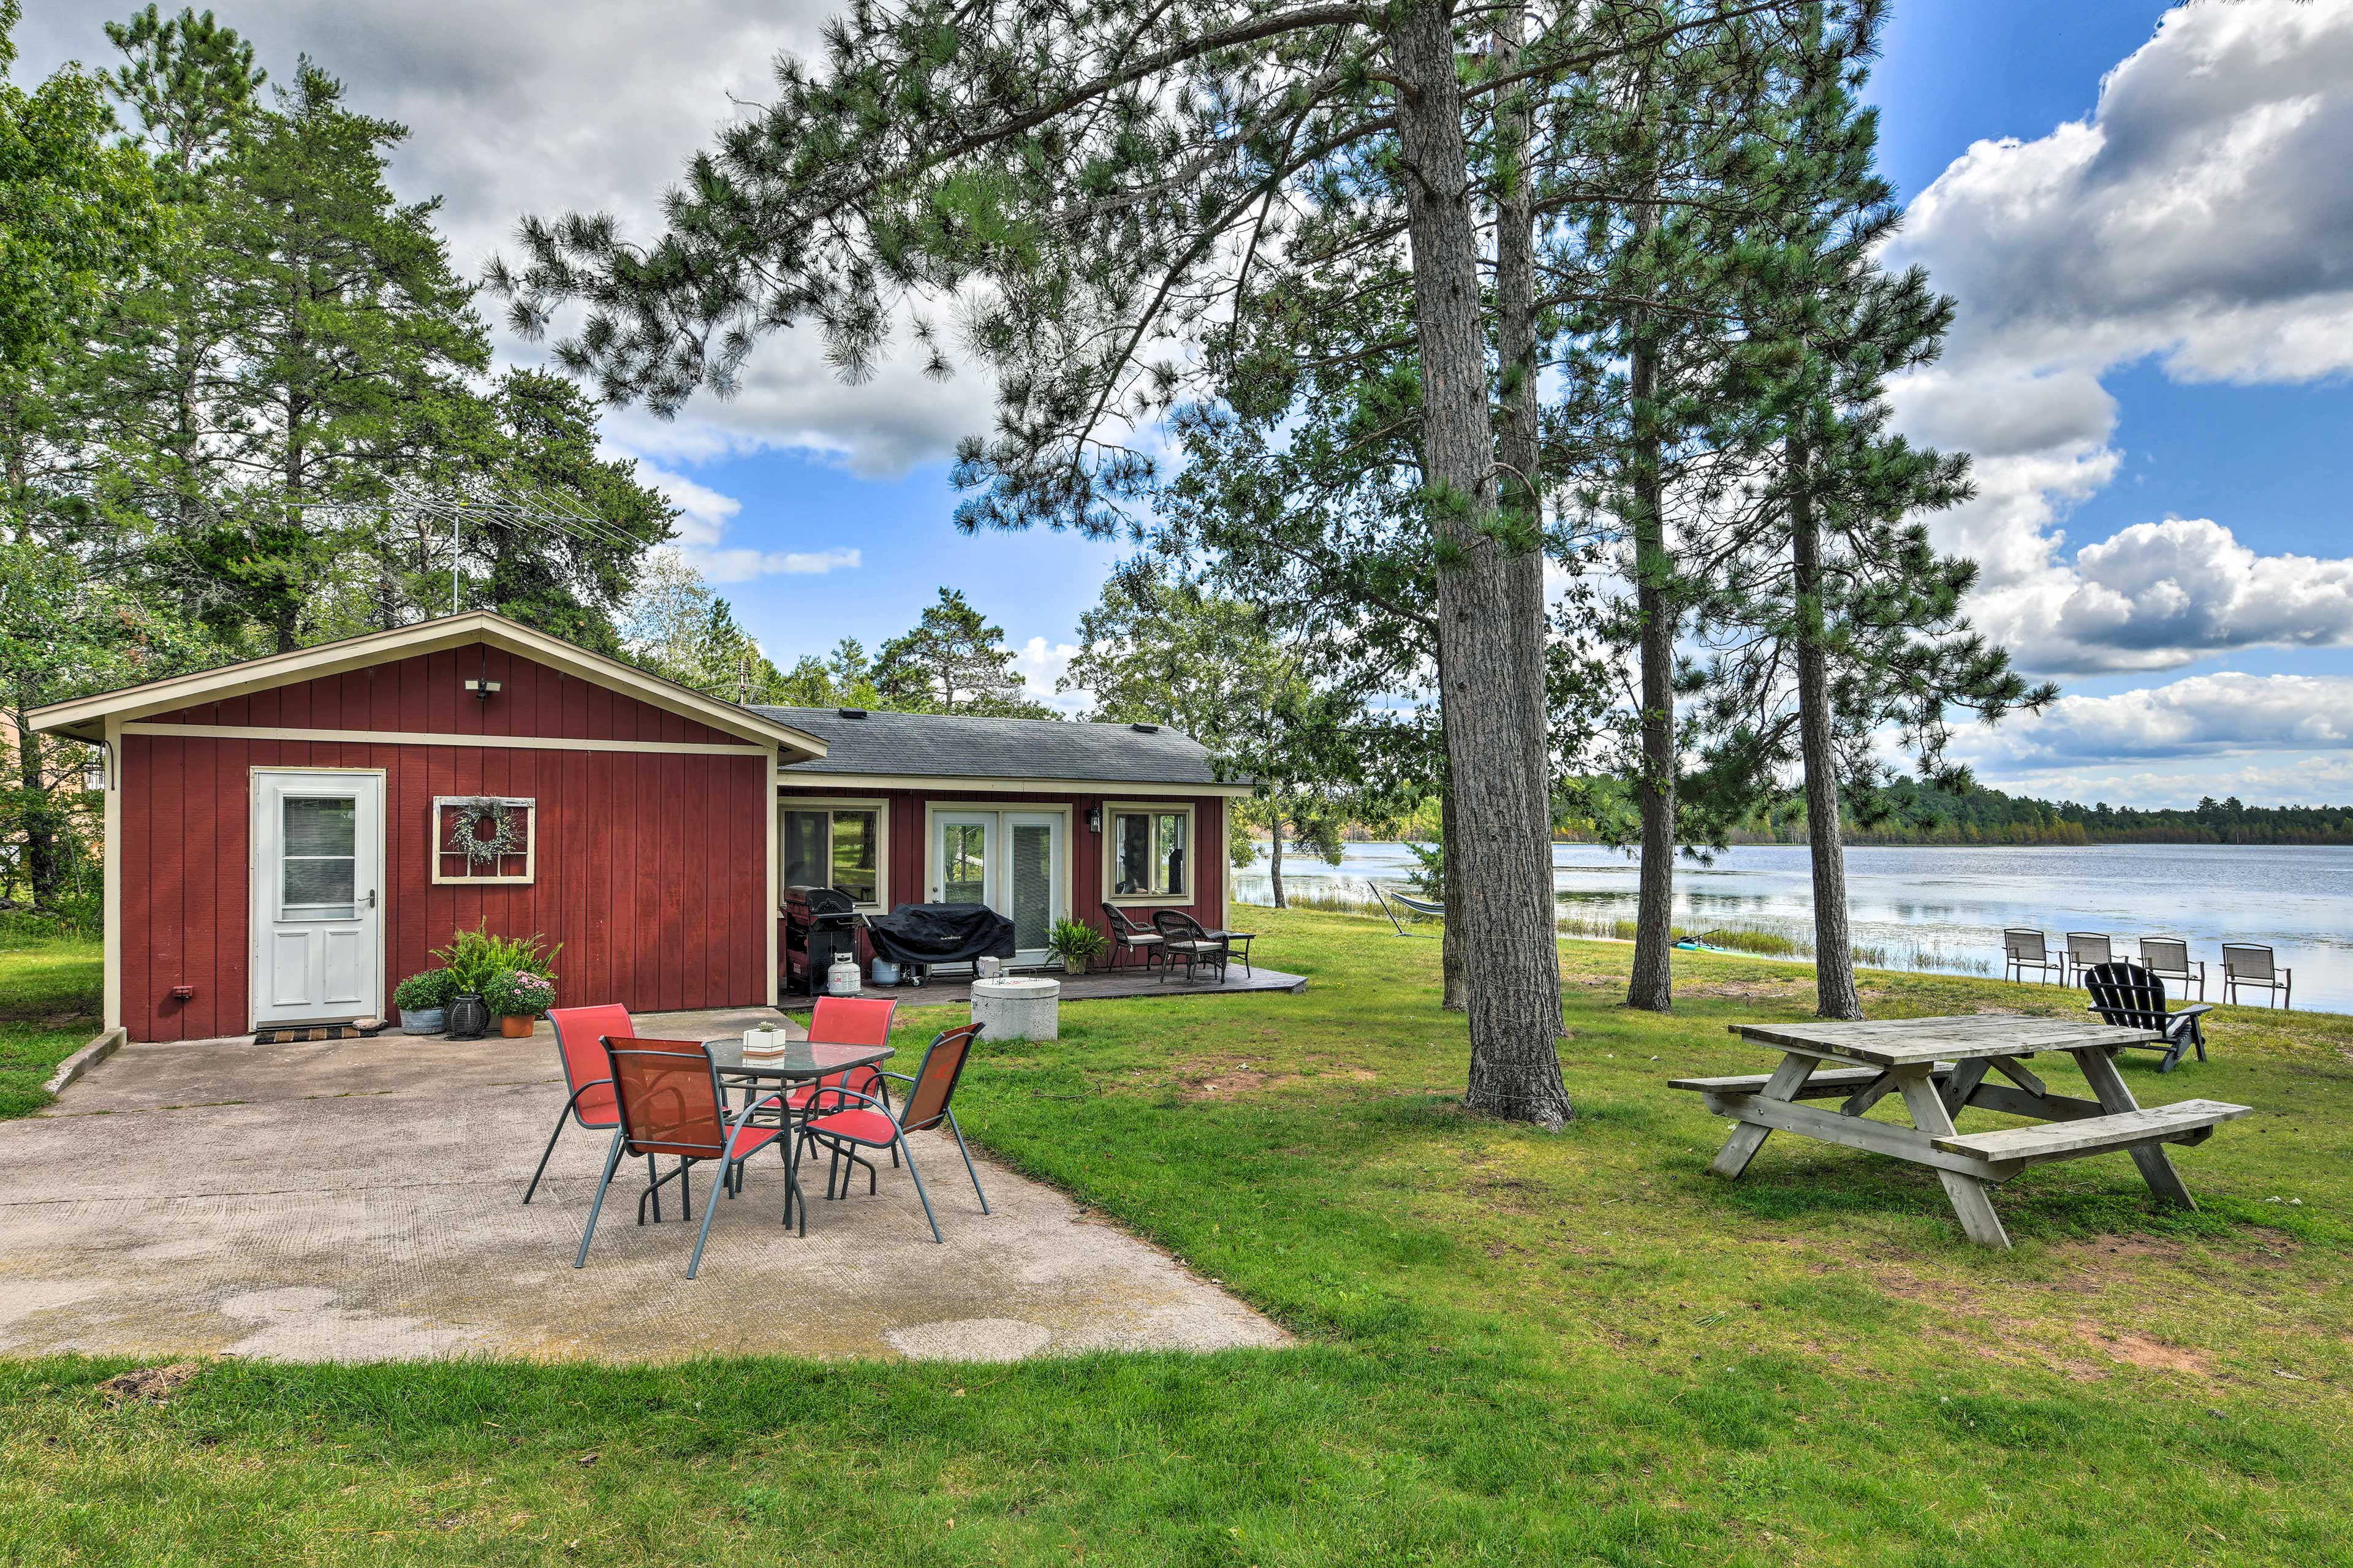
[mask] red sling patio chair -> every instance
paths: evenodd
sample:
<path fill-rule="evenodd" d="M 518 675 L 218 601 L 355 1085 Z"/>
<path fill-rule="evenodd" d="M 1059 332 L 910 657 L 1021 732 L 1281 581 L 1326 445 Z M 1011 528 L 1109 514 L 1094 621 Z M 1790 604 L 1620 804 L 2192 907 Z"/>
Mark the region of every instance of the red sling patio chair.
<path fill-rule="evenodd" d="M 886 1046 L 898 1003 L 896 999 L 825 996 L 818 1000 L 807 1033 L 810 1043 L 880 1047 Z M 807 1114 L 819 1107 L 828 1090 L 842 1090 L 877 1098 L 887 1111 L 891 1102 L 888 1081 L 874 1065 L 830 1075 L 814 1085 L 798 1087 L 786 1093 L 786 1102 L 796 1113 Z M 895 1145 L 891 1152 L 894 1168 L 900 1163 Z M 855 1163 L 870 1164 L 853 1154 Z M 794 1158 L 797 1161 L 802 1149 L 797 1146 Z M 842 1108 L 837 1100 L 830 1108 Z"/>
<path fill-rule="evenodd" d="M 875 1098 L 847 1090 L 828 1090 L 844 1102 L 844 1109 L 813 1115 L 800 1125 L 803 1137 L 825 1145 L 830 1153 L 827 1197 L 833 1200 L 837 1173 L 840 1175 L 840 1196 L 848 1196 L 849 1173 L 839 1171 L 843 1156 L 855 1160 L 854 1148 L 891 1148 L 905 1154 L 905 1163 L 937 1243 L 944 1240 L 905 1139 L 906 1132 L 934 1129 L 944 1123 L 954 1135 L 985 1215 L 991 1212 L 951 1109 L 951 1100 L 973 1042 L 984 1026 L 970 1024 L 937 1035 L 914 1076 L 885 1072 L 882 1076 L 906 1084 L 903 1108 L 895 1113 Z M 870 1163 L 870 1193 L 876 1191 L 874 1167 Z M 802 1214 L 805 1227 L 808 1204 L 802 1194 Z"/>
<path fill-rule="evenodd" d="M 686 1278 L 695 1279 L 721 1190 L 729 1186 L 750 1156 L 773 1144 L 786 1156 L 785 1127 L 751 1125 L 755 1113 L 784 1109 L 777 1095 L 752 1095 L 744 1109 L 729 1116 L 708 1047 L 700 1042 L 606 1037 L 600 1041 L 607 1058 L 619 1122 L 575 1259 L 575 1268 L 584 1268 L 607 1189 L 622 1156 L 669 1154 L 679 1159 L 681 1192 L 690 1192 L 691 1164 L 708 1159 L 719 1163 Z M 800 1199 L 805 1231 L 807 1205 L 788 1157 L 784 1160 L 788 1182 L 783 1223 L 790 1226 L 796 1198 Z M 644 1196 L 640 1197 L 639 1223 L 643 1223 Z"/>
<path fill-rule="evenodd" d="M 548 1015 L 559 1047 L 559 1055 L 570 1097 L 560 1114 L 522 1202 L 529 1205 L 567 1120 L 586 1131 L 607 1131 L 619 1126 L 607 1059 L 601 1043 L 602 1037 L 629 1037 L 635 1029 L 627 1009 L 616 1004 L 551 1010 Z M 649 1177 L 652 1179 L 652 1162 L 649 1157 Z"/>

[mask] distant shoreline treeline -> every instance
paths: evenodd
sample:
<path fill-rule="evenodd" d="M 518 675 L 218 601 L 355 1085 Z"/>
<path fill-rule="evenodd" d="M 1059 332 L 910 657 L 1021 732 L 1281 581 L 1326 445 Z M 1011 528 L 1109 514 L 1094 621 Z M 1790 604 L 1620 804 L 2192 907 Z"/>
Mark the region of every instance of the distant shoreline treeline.
<path fill-rule="evenodd" d="M 1876 791 L 1867 813 L 1849 813 L 1844 821 L 1847 843 L 1866 846 L 2072 846 L 2116 844 L 2181 844 L 2315 846 L 2353 846 L 2353 805 L 2248 806 L 2235 797 L 2201 799 L 2195 807 L 2143 809 L 2016 796 L 1981 786 L 1957 792 L 1905 778 Z M 1803 803 L 1791 801 L 1752 815 L 1727 837 L 1732 845 L 1805 844 L 1807 837 Z M 1345 837 L 1355 841 L 1399 838 L 1435 843 L 1440 833 L 1434 802 L 1395 822 L 1351 825 Z M 1588 818 L 1563 822 L 1555 832 L 1556 842 L 1622 843 L 1625 831 L 1613 835 Z"/>
<path fill-rule="evenodd" d="M 2353 805 L 2249 806 L 2235 798 L 2202 798 L 2195 807 L 2148 809 L 2039 800 L 1979 786 L 1957 792 L 1907 779 L 1879 789 L 1869 811 L 1847 815 L 1846 841 L 1855 845 L 2055 846 L 2115 844 L 2353 845 Z M 1803 805 L 1794 802 L 1756 815 L 1730 836 L 1735 844 L 1804 844 L 1807 837 Z"/>

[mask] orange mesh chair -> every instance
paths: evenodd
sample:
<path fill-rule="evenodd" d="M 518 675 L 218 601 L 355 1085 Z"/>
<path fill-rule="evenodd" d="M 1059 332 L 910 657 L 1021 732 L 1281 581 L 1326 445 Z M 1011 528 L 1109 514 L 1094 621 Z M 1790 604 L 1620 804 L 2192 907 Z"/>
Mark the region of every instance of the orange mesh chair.
<path fill-rule="evenodd" d="M 560 1114 L 522 1202 L 529 1205 L 567 1120 L 586 1131 L 610 1131 L 618 1125 L 607 1060 L 601 1041 L 603 1037 L 628 1037 L 635 1032 L 628 1009 L 615 1004 L 550 1010 L 550 1016 L 570 1097 Z"/>
<path fill-rule="evenodd" d="M 783 1109 L 778 1096 L 749 1096 L 750 1102 L 730 1118 L 708 1050 L 701 1042 L 607 1037 L 601 1042 L 607 1058 L 619 1123 L 575 1263 L 583 1268 L 611 1178 L 622 1156 L 668 1154 L 681 1162 L 676 1175 L 687 1192 L 691 1163 L 712 1159 L 719 1164 L 686 1277 L 695 1278 L 721 1189 L 736 1178 L 745 1159 L 774 1143 L 784 1155 L 783 1128 L 750 1125 L 754 1113 Z M 790 1160 L 786 1158 L 787 1193 L 783 1223 L 791 1225 L 795 1199 L 801 1196 Z M 640 1198 L 639 1224 L 643 1223 L 644 1197 Z M 805 1231 L 807 1200 L 801 1199 Z"/>
<path fill-rule="evenodd" d="M 902 1109 L 895 1113 L 875 1098 L 846 1090 L 828 1091 L 841 1097 L 846 1108 L 812 1116 L 801 1124 L 804 1136 L 826 1146 L 831 1153 L 827 1196 L 834 1199 L 836 1174 L 841 1175 L 841 1196 L 848 1195 L 848 1173 L 839 1169 L 844 1156 L 855 1161 L 854 1148 L 891 1148 L 902 1154 L 937 1243 L 944 1240 L 904 1137 L 907 1131 L 930 1130 L 944 1123 L 954 1135 L 985 1215 L 991 1212 L 951 1109 L 952 1096 L 981 1025 L 967 1025 L 935 1037 L 915 1075 L 882 1074 L 907 1086 Z M 876 1191 L 874 1167 L 870 1163 L 870 1193 Z M 807 1205 L 804 1194 L 801 1206 L 805 1223 Z"/>

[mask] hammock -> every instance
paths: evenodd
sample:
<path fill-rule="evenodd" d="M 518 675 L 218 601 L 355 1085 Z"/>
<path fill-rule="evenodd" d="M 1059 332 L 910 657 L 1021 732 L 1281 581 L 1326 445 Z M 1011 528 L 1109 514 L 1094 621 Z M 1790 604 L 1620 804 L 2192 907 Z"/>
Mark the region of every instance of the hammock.
<path fill-rule="evenodd" d="M 1426 918 L 1443 918 L 1446 912 L 1443 902 L 1415 898 L 1394 890 L 1384 890 L 1377 883 L 1368 880 L 1366 884 L 1390 920 L 1398 934 L 1403 936 L 1419 934 L 1407 931 L 1394 906 L 1401 907 L 1410 915 Z"/>

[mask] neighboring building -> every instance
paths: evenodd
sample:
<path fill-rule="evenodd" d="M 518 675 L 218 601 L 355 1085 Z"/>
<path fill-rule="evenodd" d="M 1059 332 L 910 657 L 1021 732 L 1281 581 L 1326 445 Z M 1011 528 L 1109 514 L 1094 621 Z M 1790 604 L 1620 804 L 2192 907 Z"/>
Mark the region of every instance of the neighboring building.
<path fill-rule="evenodd" d="M 562 997 L 652 1011 L 752 1005 L 778 997 L 779 890 L 801 880 L 843 886 L 870 911 L 904 902 L 984 901 L 1011 918 L 1025 955 L 1042 956 L 1045 929 L 1066 913 L 1101 925 L 1105 900 L 1224 922 L 1226 801 L 1250 786 L 1217 782 L 1204 748 L 1175 731 L 1129 726 L 734 706 L 488 613 L 477 611 L 54 705 L 35 713 L 36 726 L 106 747 L 105 1022 L 140 1041 L 195 1038 L 383 1015 L 396 980 L 430 963 L 429 951 L 472 926 L 558 942 Z"/>

